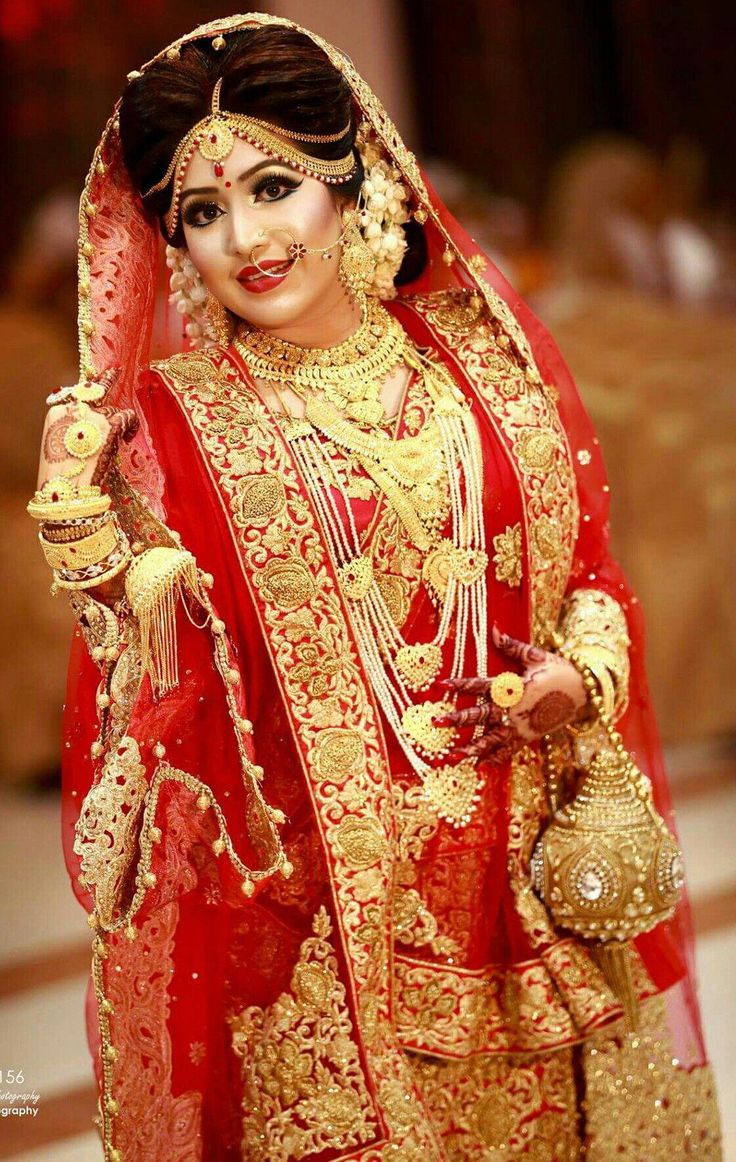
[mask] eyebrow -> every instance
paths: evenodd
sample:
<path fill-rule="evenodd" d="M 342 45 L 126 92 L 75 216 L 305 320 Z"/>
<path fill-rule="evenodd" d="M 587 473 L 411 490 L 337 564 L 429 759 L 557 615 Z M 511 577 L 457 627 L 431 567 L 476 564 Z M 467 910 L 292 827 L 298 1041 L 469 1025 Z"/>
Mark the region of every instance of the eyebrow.
<path fill-rule="evenodd" d="M 236 180 L 240 183 L 261 170 L 270 166 L 279 165 L 289 168 L 287 164 L 276 159 L 266 159 L 243 171 Z M 180 199 L 180 207 L 182 207 L 186 199 L 191 196 L 199 194 L 208 194 L 219 193 L 219 187 L 210 186 L 206 187 L 190 188 L 182 192 Z"/>

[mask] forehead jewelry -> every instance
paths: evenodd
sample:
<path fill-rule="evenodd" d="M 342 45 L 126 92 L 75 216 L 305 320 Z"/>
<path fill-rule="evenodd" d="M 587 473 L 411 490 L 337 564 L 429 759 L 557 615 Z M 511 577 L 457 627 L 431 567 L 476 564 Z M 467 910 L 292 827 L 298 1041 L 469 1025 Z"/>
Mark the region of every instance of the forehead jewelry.
<path fill-rule="evenodd" d="M 153 193 L 164 189 L 174 180 L 171 203 L 164 219 L 169 235 L 173 235 L 178 219 L 180 198 L 186 167 L 196 151 L 213 165 L 214 177 L 223 177 L 223 161 L 231 154 L 236 138 L 247 141 L 268 156 L 279 159 L 299 171 L 329 184 L 342 184 L 352 177 L 356 168 L 356 158 L 353 149 L 337 160 L 327 160 L 313 157 L 290 143 L 296 141 L 320 144 L 333 143 L 348 135 L 350 128 L 348 123 L 339 133 L 321 135 L 297 133 L 258 118 L 222 110 L 220 106 L 220 95 L 223 78 L 219 78 L 214 87 L 210 114 L 196 124 L 184 137 L 177 147 L 165 175 L 142 196 L 147 197 Z"/>

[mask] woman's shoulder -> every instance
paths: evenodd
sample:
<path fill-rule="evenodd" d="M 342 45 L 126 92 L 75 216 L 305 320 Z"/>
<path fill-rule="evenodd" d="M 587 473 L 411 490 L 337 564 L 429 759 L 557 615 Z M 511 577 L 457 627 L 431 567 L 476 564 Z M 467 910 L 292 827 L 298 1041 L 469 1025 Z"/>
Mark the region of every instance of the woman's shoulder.
<path fill-rule="evenodd" d="M 423 323 L 431 329 L 445 334 L 466 336 L 481 326 L 486 318 L 483 308 L 483 300 L 476 289 L 456 287 L 404 295 L 386 304 L 390 310 L 395 305 L 400 313 L 404 309 L 408 316 L 419 317 Z"/>
<path fill-rule="evenodd" d="M 214 348 L 210 351 L 197 349 L 173 354 L 165 358 L 152 361 L 149 365 L 149 375 L 175 388 L 209 383 L 221 377 L 221 357 L 222 348 Z"/>

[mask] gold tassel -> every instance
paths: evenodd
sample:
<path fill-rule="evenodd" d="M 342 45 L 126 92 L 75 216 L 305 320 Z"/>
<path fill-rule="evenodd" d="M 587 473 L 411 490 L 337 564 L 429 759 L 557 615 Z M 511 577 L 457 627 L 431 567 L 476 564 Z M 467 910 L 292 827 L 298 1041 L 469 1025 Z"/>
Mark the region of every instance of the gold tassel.
<path fill-rule="evenodd" d="M 612 941 L 595 946 L 594 952 L 600 968 L 609 985 L 622 1004 L 626 1026 L 631 1033 L 636 1032 L 638 1027 L 639 1005 L 634 985 L 631 967 L 631 949 L 630 942 Z"/>
<path fill-rule="evenodd" d="M 126 592 L 132 611 L 140 625 L 142 671 L 149 674 L 155 698 L 159 698 L 179 684 L 176 620 L 176 609 L 179 600 L 190 594 L 202 602 L 203 597 L 195 558 L 187 550 L 158 546 L 148 550 L 136 558 L 126 574 Z"/>

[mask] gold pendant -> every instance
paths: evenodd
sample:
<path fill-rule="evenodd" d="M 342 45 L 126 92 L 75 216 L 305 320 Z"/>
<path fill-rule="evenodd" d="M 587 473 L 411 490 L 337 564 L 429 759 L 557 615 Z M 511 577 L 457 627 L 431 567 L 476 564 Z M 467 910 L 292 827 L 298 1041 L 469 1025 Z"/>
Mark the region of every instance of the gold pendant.
<path fill-rule="evenodd" d="M 395 658 L 396 666 L 405 684 L 414 692 L 419 691 L 429 686 L 437 677 L 440 671 L 442 663 L 442 652 L 439 646 L 431 643 L 427 644 L 420 644 L 402 646 L 398 651 Z"/>
<path fill-rule="evenodd" d="M 402 728 L 419 750 L 428 755 L 439 756 L 446 754 L 456 735 L 455 727 L 439 727 L 433 724 L 432 719 L 453 712 L 455 708 L 450 701 L 435 702 L 427 701 L 406 707 L 402 715 Z"/>
<path fill-rule="evenodd" d="M 371 558 L 364 556 L 359 556 L 339 568 L 338 572 L 343 589 L 346 595 L 353 600 L 362 600 L 367 594 L 373 582 L 373 566 Z"/>
<path fill-rule="evenodd" d="M 471 585 L 484 574 L 488 564 L 488 557 L 484 550 L 476 549 L 464 549 L 454 546 L 451 561 L 451 568 L 458 581 L 464 585 Z"/>
<path fill-rule="evenodd" d="M 348 404 L 345 408 L 346 414 L 358 422 L 374 425 L 378 424 L 384 418 L 385 410 L 382 404 L 377 400 L 364 399 Z"/>
<path fill-rule="evenodd" d="M 444 819 L 454 827 L 459 828 L 469 823 L 480 799 L 481 780 L 474 759 L 466 759 L 455 765 L 446 765 L 429 771 L 423 778 L 423 789 L 425 797 L 440 818 Z"/>
<path fill-rule="evenodd" d="M 445 597 L 453 560 L 454 546 L 452 542 L 444 537 L 439 543 L 425 558 L 422 571 L 422 578 L 430 595 L 436 602 Z"/>

